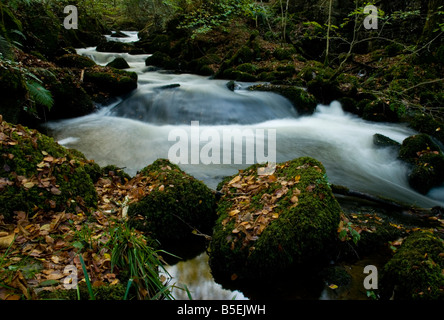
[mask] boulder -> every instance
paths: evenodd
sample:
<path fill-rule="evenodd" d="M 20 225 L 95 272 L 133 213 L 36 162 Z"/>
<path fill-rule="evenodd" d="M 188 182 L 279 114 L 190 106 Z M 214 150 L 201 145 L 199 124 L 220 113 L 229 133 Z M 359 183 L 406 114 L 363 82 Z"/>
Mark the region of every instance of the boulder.
<path fill-rule="evenodd" d="M 374 134 L 373 139 L 373 143 L 378 147 L 400 147 L 400 143 L 397 142 L 388 137 L 381 134 Z"/>
<path fill-rule="evenodd" d="M 130 72 L 108 67 L 95 66 L 91 68 L 86 69 L 84 76 L 84 82 L 87 87 L 87 91 L 94 96 L 98 94 L 106 94 L 112 96 L 117 96 L 126 94 L 137 88 L 137 81 L 138 77 L 135 72 Z"/>
<path fill-rule="evenodd" d="M 21 72 L 15 68 L 11 67 L 2 67 L 2 70 L 0 74 L 0 113 L 6 121 L 17 124 L 20 120 L 24 107 L 28 105 L 26 97 L 28 93 L 28 90 L 25 79 Z"/>
<path fill-rule="evenodd" d="M 438 145 L 433 142 L 429 135 L 425 134 L 418 134 L 405 139 L 402 144 L 399 151 L 399 158 L 413 165 L 411 172 L 409 173 L 408 180 L 411 187 L 422 194 L 427 194 L 433 187 L 437 187 L 444 183 L 444 155 L 442 154 Z"/>
<path fill-rule="evenodd" d="M 427 231 L 416 231 L 405 239 L 400 247 L 392 258 L 384 267 L 381 273 L 381 298 L 386 301 L 392 297 L 396 300 L 444 300 L 444 276 L 442 272 L 444 268 L 444 241 L 436 235 Z"/>
<path fill-rule="evenodd" d="M 223 195 L 219 201 L 217 211 L 218 217 L 209 248 L 211 272 L 218 282 L 240 281 L 253 282 L 257 280 L 275 279 L 290 270 L 293 275 L 297 270 L 313 271 L 320 269 L 333 253 L 336 242 L 341 209 L 333 195 L 325 174 L 325 169 L 322 164 L 313 158 L 304 157 L 276 165 L 274 175 L 258 175 L 263 170 L 269 170 L 262 165 L 254 165 L 226 179 L 219 184 L 218 189 Z"/>
<path fill-rule="evenodd" d="M 148 234 L 152 237 L 166 243 L 176 242 L 195 237 L 194 233 L 210 234 L 216 218 L 215 213 L 215 197 L 213 193 L 204 183 L 185 173 L 176 165 L 171 163 L 167 160 L 159 159 L 142 170 L 129 184 L 134 185 L 136 181 L 139 186 L 139 200 L 132 203 L 128 210 L 129 221 L 135 228 Z"/>
<path fill-rule="evenodd" d="M 97 165 L 87 159 L 79 152 L 75 152 L 58 145 L 53 139 L 42 134 L 35 130 L 30 130 L 20 125 L 15 126 L 3 121 L 0 126 L 0 213 L 8 222 L 14 216 L 14 212 L 21 211 L 31 215 L 37 214 L 42 210 L 43 214 L 51 210 L 58 212 L 66 211 L 75 213 L 80 210 L 88 214 L 88 209 L 97 207 L 97 194 L 89 173 L 97 169 Z"/>
<path fill-rule="evenodd" d="M 129 64 L 127 62 L 124 58 L 120 57 L 116 57 L 114 60 L 107 64 L 108 67 L 110 67 L 118 69 L 125 69 L 130 68 Z"/>
<path fill-rule="evenodd" d="M 260 84 L 249 87 L 249 90 L 255 91 L 259 91 L 272 92 L 279 94 L 290 100 L 296 109 L 300 114 L 311 114 L 315 111 L 317 104 L 315 97 L 302 88 L 296 87 L 297 86 L 283 85 Z"/>
<path fill-rule="evenodd" d="M 93 60 L 85 56 L 83 56 L 76 54 L 64 54 L 56 59 L 57 64 L 62 67 L 73 68 L 81 69 L 95 66 L 96 64 Z"/>

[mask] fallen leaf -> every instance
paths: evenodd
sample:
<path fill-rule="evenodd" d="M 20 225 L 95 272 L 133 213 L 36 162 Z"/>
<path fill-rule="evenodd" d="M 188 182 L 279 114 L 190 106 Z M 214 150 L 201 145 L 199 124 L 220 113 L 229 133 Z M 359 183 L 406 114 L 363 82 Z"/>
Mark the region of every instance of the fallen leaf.
<path fill-rule="evenodd" d="M 32 182 L 26 182 L 23 186 L 27 189 L 29 189 L 33 187 L 34 187 L 35 184 Z"/>
<path fill-rule="evenodd" d="M 11 245 L 14 240 L 15 236 L 15 234 L 12 234 L 5 237 L 1 237 L 0 240 L 0 248 L 2 249 L 7 248 Z"/>

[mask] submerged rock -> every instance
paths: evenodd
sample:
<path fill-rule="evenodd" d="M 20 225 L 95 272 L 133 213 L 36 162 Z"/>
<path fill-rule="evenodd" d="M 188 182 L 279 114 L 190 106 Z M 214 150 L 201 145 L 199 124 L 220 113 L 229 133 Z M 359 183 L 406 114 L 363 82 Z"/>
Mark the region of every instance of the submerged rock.
<path fill-rule="evenodd" d="M 159 159 L 142 170 L 134 179 L 139 180 L 141 198 L 130 205 L 128 212 L 131 224 L 137 229 L 150 234 L 152 238 L 167 242 L 180 241 L 192 237 L 194 233 L 210 234 L 215 220 L 215 197 L 213 193 L 204 183 L 185 173 L 176 165 L 171 163 L 167 160 Z M 134 185 L 134 180 L 129 183 Z"/>
<path fill-rule="evenodd" d="M 381 279 L 381 295 L 382 299 L 388 299 L 393 296 L 395 300 L 444 300 L 444 276 L 442 272 L 444 268 L 444 241 L 430 232 L 422 231 L 417 231 L 405 239 L 402 245 L 390 261 L 385 266 L 382 272 Z"/>
<path fill-rule="evenodd" d="M 277 165 L 274 175 L 258 175 L 264 166 L 254 165 L 223 181 L 218 188 L 224 195 L 218 203 L 218 217 L 210 245 L 210 266 L 216 281 L 244 280 L 249 281 L 271 279 L 275 276 L 281 276 L 283 271 L 294 270 L 315 270 L 327 261 L 332 251 L 332 245 L 336 243 L 341 208 L 333 195 L 325 176 L 325 169 L 321 163 L 312 158 L 305 157 Z"/>
<path fill-rule="evenodd" d="M 0 213 L 7 220 L 12 219 L 14 212 L 22 211 L 28 214 L 35 214 L 42 210 L 46 212 L 51 210 L 58 211 L 76 212 L 79 208 L 87 214 L 89 209 L 97 206 L 97 194 L 90 176 L 88 172 L 92 172 L 97 169 L 97 165 L 85 158 L 80 152 L 66 149 L 58 144 L 52 139 L 34 130 L 30 130 L 20 125 L 14 126 L 2 121 L 0 125 Z"/>

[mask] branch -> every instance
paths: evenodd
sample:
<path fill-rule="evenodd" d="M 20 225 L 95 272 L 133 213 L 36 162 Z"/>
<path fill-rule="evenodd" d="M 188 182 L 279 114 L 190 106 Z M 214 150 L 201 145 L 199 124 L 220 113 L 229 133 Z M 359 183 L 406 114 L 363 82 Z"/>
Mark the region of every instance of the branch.
<path fill-rule="evenodd" d="M 408 91 L 417 87 L 424 85 L 438 82 L 443 81 L 444 81 L 444 78 L 440 78 L 442 79 L 436 79 L 420 83 L 408 88 L 403 90 L 401 93 L 401 94 L 406 92 L 407 91 Z"/>

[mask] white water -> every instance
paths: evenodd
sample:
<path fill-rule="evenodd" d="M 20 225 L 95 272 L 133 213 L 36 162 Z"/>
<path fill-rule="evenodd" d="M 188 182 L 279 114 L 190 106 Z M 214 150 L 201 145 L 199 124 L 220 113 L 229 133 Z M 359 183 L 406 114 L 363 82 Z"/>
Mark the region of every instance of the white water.
<path fill-rule="evenodd" d="M 85 117 L 55 122 L 47 125 L 52 129 L 56 139 L 68 147 L 76 148 L 101 165 L 112 164 L 123 167 L 132 175 L 158 158 L 168 158 L 168 150 L 176 143 L 168 140 L 169 132 L 180 127 L 189 133 L 191 121 L 200 121 L 200 129 L 213 128 L 221 134 L 224 129 L 266 129 L 275 129 L 277 134 L 276 149 L 278 162 L 289 160 L 302 156 L 311 156 L 323 162 L 331 183 L 344 185 L 354 190 L 383 196 L 425 207 L 444 205 L 444 188 L 433 189 L 428 198 L 410 189 L 407 180 L 408 167 L 396 158 L 395 152 L 391 149 L 381 149 L 374 146 L 372 141 L 374 133 L 380 133 L 400 142 L 415 132 L 403 125 L 368 122 L 342 111 L 340 104 L 335 102 L 328 106 L 319 106 L 313 116 L 299 117 L 286 99 L 273 93 L 253 92 L 242 89 L 249 84 L 241 84 L 241 89 L 232 92 L 225 85 L 227 81 L 187 74 L 173 74 L 153 70 L 143 64 L 148 55 L 134 55 L 96 52 L 94 48 L 79 49 L 79 53 L 89 56 L 102 65 L 119 56 L 128 59 L 131 69 L 139 74 L 139 88 L 119 102 Z M 248 166 L 246 162 L 244 149 L 244 165 L 180 165 L 183 169 L 214 188 L 222 178 Z M 180 85 L 169 89 L 160 89 L 167 85 Z"/>

